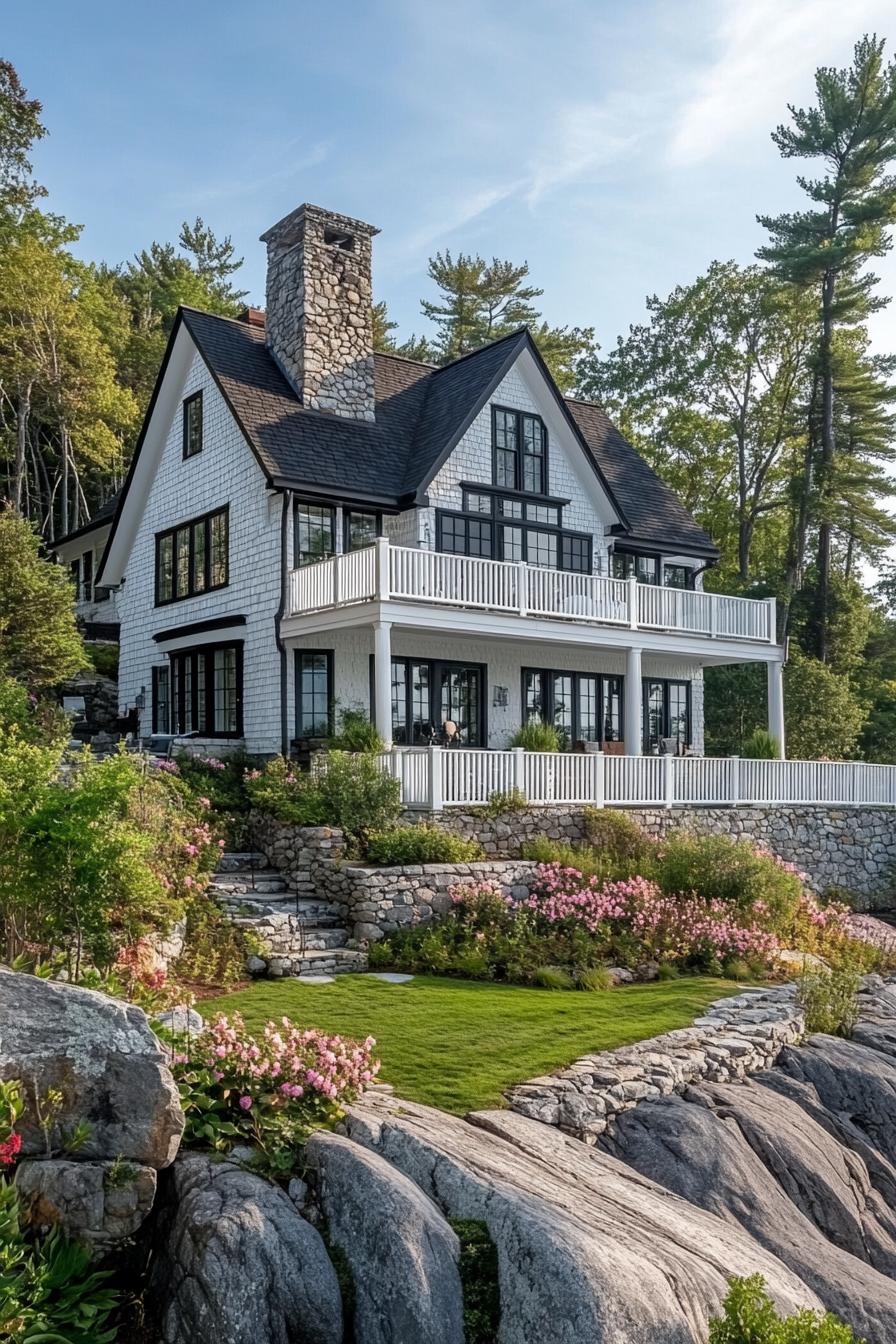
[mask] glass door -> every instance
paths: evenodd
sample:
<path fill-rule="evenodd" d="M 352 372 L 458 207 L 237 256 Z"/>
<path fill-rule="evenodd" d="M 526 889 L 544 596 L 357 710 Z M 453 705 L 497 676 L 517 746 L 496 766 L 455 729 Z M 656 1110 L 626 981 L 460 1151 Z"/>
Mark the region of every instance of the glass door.
<path fill-rule="evenodd" d="M 481 716 L 482 692 L 481 669 L 476 666 L 464 666 L 436 664 L 440 688 L 440 725 L 449 719 L 457 725 L 459 743 L 465 746 L 481 746 Z"/>

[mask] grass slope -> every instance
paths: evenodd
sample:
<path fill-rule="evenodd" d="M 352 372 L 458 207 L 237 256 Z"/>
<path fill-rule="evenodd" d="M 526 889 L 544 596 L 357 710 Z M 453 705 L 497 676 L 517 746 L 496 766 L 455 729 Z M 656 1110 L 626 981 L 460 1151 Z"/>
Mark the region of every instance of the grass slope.
<path fill-rule="evenodd" d="M 634 985 L 605 992 L 560 992 L 425 976 L 397 986 L 359 975 L 346 975 L 327 985 L 306 985 L 290 979 L 258 982 L 248 989 L 196 1005 L 205 1017 L 240 1012 L 250 1028 L 261 1029 L 267 1021 L 287 1016 L 298 1023 L 357 1038 L 374 1035 L 382 1062 L 381 1079 L 392 1083 L 400 1096 L 457 1113 L 501 1104 L 503 1090 L 514 1083 L 560 1068 L 586 1053 L 610 1049 L 689 1024 L 714 999 L 744 988 L 726 981 L 702 977 Z"/>

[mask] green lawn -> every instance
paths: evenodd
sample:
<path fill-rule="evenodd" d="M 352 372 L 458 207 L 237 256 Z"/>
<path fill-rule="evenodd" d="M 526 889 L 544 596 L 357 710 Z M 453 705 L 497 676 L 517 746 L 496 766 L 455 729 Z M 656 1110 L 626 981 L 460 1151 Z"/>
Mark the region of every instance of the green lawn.
<path fill-rule="evenodd" d="M 612 1048 L 689 1024 L 712 1000 L 744 988 L 727 981 L 703 977 L 633 985 L 604 992 L 552 991 L 425 976 L 397 986 L 360 975 L 346 975 L 327 985 L 306 985 L 291 979 L 257 982 L 250 988 L 197 1005 L 205 1016 L 240 1011 L 250 1028 L 262 1028 L 267 1021 L 287 1016 L 298 1023 L 357 1038 L 374 1035 L 382 1065 L 380 1078 L 393 1084 L 401 1096 L 457 1113 L 501 1104 L 501 1092 L 511 1084 L 560 1068 L 586 1053 Z"/>

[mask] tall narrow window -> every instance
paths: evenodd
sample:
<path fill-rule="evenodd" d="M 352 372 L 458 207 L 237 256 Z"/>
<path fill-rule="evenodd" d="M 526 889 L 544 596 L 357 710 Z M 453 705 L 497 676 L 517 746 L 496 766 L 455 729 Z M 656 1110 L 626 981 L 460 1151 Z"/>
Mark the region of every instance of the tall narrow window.
<path fill-rule="evenodd" d="M 544 424 L 538 416 L 501 407 L 493 407 L 493 436 L 494 484 L 503 488 L 541 495 L 547 493 L 548 480 L 547 463 L 547 434 Z"/>
<path fill-rule="evenodd" d="M 210 516 L 210 543 L 211 561 L 209 586 L 213 588 L 224 586 L 228 583 L 229 516 L 225 510 Z"/>
<path fill-rule="evenodd" d="M 296 566 L 301 567 L 329 557 L 335 552 L 335 510 L 327 506 L 308 505 L 299 503 L 295 506 L 294 545 Z"/>
<path fill-rule="evenodd" d="M 214 681 L 214 732 L 229 735 L 235 734 L 237 730 L 237 672 L 236 649 L 232 646 L 215 650 L 213 667 Z"/>
<path fill-rule="evenodd" d="M 203 409 L 202 392 L 199 391 L 186 399 L 183 404 L 183 455 L 184 459 L 194 456 L 202 450 L 203 442 Z"/>
<path fill-rule="evenodd" d="M 174 596 L 174 566 L 173 562 L 174 548 L 174 536 L 170 533 L 159 538 L 157 544 L 157 559 L 156 563 L 157 579 L 157 594 L 156 599 L 158 603 L 171 601 Z"/>
<path fill-rule="evenodd" d="M 518 454 L 517 413 L 496 408 L 494 414 L 495 480 L 496 485 L 511 489 L 517 489 L 517 460 Z"/>
<path fill-rule="evenodd" d="M 528 493 L 539 494 L 546 494 L 546 486 L 544 466 L 544 430 L 541 421 L 536 417 L 524 414 L 521 418 L 522 426 L 522 447 L 523 451 L 521 488 Z"/>
<path fill-rule="evenodd" d="M 170 668 L 166 666 L 159 666 L 152 669 L 153 693 L 152 720 L 152 729 L 154 733 L 167 734 L 171 731 L 170 700 Z"/>
<path fill-rule="evenodd" d="M 91 601 L 93 597 L 93 551 L 86 551 L 82 557 L 82 586 L 81 595 L 84 601 Z"/>
<path fill-rule="evenodd" d="M 297 737 L 327 737 L 331 731 L 332 705 L 332 653 L 328 651 L 296 651 L 296 701 Z"/>

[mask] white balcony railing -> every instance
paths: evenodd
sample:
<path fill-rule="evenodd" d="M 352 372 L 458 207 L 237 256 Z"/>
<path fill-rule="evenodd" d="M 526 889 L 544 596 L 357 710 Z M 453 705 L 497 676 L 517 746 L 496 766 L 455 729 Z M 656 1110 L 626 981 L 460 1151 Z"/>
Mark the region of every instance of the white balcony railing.
<path fill-rule="evenodd" d="M 700 636 L 773 643 L 776 636 L 775 599 L 759 600 L 640 584 L 634 578 L 626 580 L 534 567 L 523 564 L 395 546 L 382 538 L 375 546 L 323 560 L 289 572 L 289 616 L 379 600 L 409 602 L 501 612 L 516 615 L 693 634 Z"/>
<path fill-rule="evenodd" d="M 896 766 L 843 762 L 695 757 L 616 756 L 599 753 L 539 753 L 517 749 L 498 751 L 464 748 L 397 748 L 379 757 L 382 768 L 401 780 L 404 806 L 438 811 L 447 807 L 482 806 L 497 794 L 515 792 L 532 805 L 569 804 L 603 806 L 674 806 L 813 805 L 896 807 Z"/>

